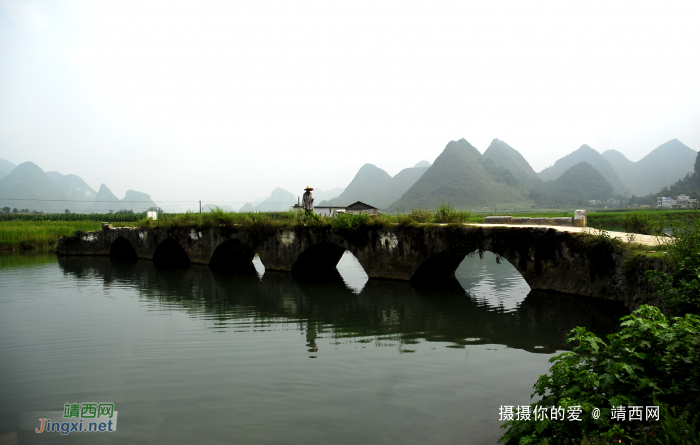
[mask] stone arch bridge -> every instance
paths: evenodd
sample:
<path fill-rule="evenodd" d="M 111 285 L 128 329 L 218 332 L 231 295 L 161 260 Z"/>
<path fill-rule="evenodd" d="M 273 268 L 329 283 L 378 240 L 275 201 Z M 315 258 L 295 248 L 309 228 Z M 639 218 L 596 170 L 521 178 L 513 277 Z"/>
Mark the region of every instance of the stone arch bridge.
<path fill-rule="evenodd" d="M 267 270 L 284 271 L 317 278 L 329 271 L 333 271 L 346 249 L 355 256 L 370 278 L 410 281 L 417 285 L 434 285 L 451 277 L 465 256 L 489 251 L 511 263 L 520 273 L 531 288 L 621 301 L 630 309 L 645 303 L 655 303 L 651 286 L 645 280 L 633 279 L 623 273 L 624 249 L 602 239 L 548 228 L 532 227 L 491 227 L 463 225 L 426 225 L 417 227 L 363 227 L 353 231 L 328 227 L 310 227 L 300 226 L 290 229 L 280 229 L 252 226 L 224 226 L 205 229 L 191 228 L 112 228 L 108 225 L 101 231 L 90 232 L 80 237 L 65 237 L 60 239 L 57 248 L 58 255 L 102 255 L 124 260 L 151 259 L 157 267 L 188 267 L 191 263 L 208 265 L 216 269 L 247 271 L 251 269 L 253 257 L 257 254 Z"/>

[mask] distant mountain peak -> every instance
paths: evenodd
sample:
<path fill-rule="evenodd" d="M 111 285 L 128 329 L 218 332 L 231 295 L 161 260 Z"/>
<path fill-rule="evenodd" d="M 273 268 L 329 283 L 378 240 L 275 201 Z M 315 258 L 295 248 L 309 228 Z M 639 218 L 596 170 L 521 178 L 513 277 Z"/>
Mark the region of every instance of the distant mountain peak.
<path fill-rule="evenodd" d="M 133 190 L 127 190 L 124 200 L 130 199 L 147 200 L 151 200 L 151 199 L 150 195 L 145 193 Z"/>
<path fill-rule="evenodd" d="M 520 189 L 507 184 L 498 177 L 485 169 L 482 154 L 463 138 L 456 141 L 450 141 L 442 152 L 435 160 L 433 164 L 401 197 L 391 205 L 388 209 L 406 212 L 419 208 L 428 209 L 434 209 L 442 202 L 449 202 L 457 208 L 465 209 L 477 206 L 490 205 L 496 202 L 503 203 L 518 203 L 527 202 Z"/>
<path fill-rule="evenodd" d="M 429 162 L 425 160 L 423 160 L 419 162 L 412 168 L 417 168 L 430 167 L 432 164 Z"/>
<path fill-rule="evenodd" d="M 37 165 L 32 162 L 28 161 L 25 162 L 20 164 L 15 168 L 20 170 L 29 171 L 39 171 L 43 172 L 43 169 L 42 169 Z"/>
<path fill-rule="evenodd" d="M 380 168 L 373 164 L 369 163 L 365 163 L 359 170 L 360 171 L 382 171 L 384 170 Z"/>
<path fill-rule="evenodd" d="M 20 164 L 0 180 L 0 197 L 14 199 L 10 201 L 0 201 L 0 207 L 8 206 L 33 210 L 62 211 L 70 198 L 56 186 L 42 169 L 32 162 L 25 162 Z"/>
<path fill-rule="evenodd" d="M 280 200 L 294 200 L 296 199 L 294 195 L 290 192 L 286 190 L 279 187 L 278 187 L 273 190 L 271 194 L 271 198 L 277 199 Z"/>
<path fill-rule="evenodd" d="M 95 200 L 98 201 L 119 201 L 119 200 L 106 185 L 107 184 L 102 183 L 99 188 Z"/>
<path fill-rule="evenodd" d="M 297 202 L 297 198 L 290 192 L 277 186 L 271 193 L 269 197 L 265 199 L 253 208 L 257 211 L 285 211 L 290 209 L 292 205 Z M 247 207 L 249 203 L 245 204 L 241 211 L 250 211 L 250 207 Z"/>
<path fill-rule="evenodd" d="M 587 162 L 600 173 L 615 190 L 615 193 L 621 194 L 628 191 L 615 170 L 606 157 L 601 154 L 586 144 L 583 144 L 576 150 L 556 161 L 554 165 L 545 169 L 538 174 L 542 180 L 555 180 L 561 176 L 567 169 L 582 161 Z"/>
<path fill-rule="evenodd" d="M 83 201 L 87 201 L 94 200 L 97 192 L 85 183 L 79 176 L 72 174 L 68 174 L 64 175 L 55 171 L 53 172 L 46 172 L 46 174 L 53 182 L 53 183 L 74 200 Z"/>
<path fill-rule="evenodd" d="M 340 195 L 327 201 L 328 205 L 348 205 L 356 201 L 364 201 L 374 206 L 381 208 L 383 204 L 380 197 L 383 193 L 392 179 L 391 175 L 382 169 L 370 163 L 365 163 L 358 171 L 350 183 Z"/>
<path fill-rule="evenodd" d="M 582 195 L 587 199 L 605 199 L 613 194 L 613 187 L 595 167 L 591 163 L 584 161 L 580 161 L 566 170 L 562 175 L 553 182 L 552 186 L 556 194 L 565 195 Z"/>
<path fill-rule="evenodd" d="M 458 153 L 462 152 L 467 151 L 471 153 L 471 155 L 481 157 L 481 152 L 472 145 L 465 139 L 462 138 L 456 141 L 453 140 L 449 142 L 443 151 L 443 153 L 447 152 L 448 153 L 453 152 Z M 435 160 L 434 164 L 438 162 L 439 157 Z"/>
<path fill-rule="evenodd" d="M 2 159 L 0 159 L 0 179 L 10 173 L 10 172 L 16 168 L 15 164 L 9 161 Z"/>
<path fill-rule="evenodd" d="M 491 161 L 496 165 L 510 170 L 513 176 L 524 183 L 528 183 L 538 178 L 535 171 L 521 154 L 515 149 L 511 147 L 505 142 L 494 138 L 490 145 L 484 153 L 483 158 Z"/>

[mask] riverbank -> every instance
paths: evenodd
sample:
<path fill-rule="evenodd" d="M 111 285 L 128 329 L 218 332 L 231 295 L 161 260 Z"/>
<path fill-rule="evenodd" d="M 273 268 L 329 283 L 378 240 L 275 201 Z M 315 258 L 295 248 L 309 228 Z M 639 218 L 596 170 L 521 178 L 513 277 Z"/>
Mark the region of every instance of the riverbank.
<path fill-rule="evenodd" d="M 68 236 L 73 234 L 77 231 L 85 232 L 99 230 L 101 229 L 101 223 L 96 221 L 0 221 L 0 251 L 25 250 L 53 251 L 60 237 Z M 126 222 L 127 223 L 114 223 L 113 226 L 126 226 L 135 224 Z"/>

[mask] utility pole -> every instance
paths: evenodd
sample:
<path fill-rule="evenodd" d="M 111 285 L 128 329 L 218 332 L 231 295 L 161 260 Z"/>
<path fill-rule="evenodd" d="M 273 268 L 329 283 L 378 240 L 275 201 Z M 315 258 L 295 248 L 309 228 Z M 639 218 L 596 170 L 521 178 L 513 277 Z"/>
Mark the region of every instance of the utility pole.
<path fill-rule="evenodd" d="M 200 215 L 202 213 L 202 209 L 201 200 L 199 202 L 199 211 Z"/>

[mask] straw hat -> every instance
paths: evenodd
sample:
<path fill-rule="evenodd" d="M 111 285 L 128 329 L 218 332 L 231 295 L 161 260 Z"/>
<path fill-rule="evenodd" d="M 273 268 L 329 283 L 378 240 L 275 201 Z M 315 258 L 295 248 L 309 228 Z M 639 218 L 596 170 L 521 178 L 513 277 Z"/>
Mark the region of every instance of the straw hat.
<path fill-rule="evenodd" d="M 306 186 L 308 187 L 303 190 L 310 191 L 314 190 L 314 189 L 308 186 Z"/>

